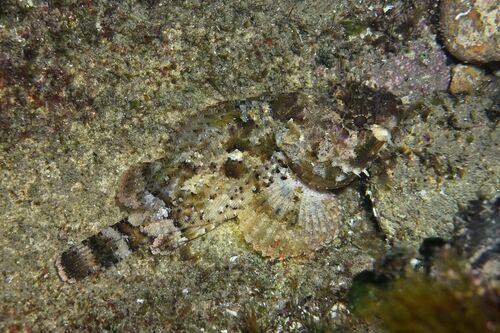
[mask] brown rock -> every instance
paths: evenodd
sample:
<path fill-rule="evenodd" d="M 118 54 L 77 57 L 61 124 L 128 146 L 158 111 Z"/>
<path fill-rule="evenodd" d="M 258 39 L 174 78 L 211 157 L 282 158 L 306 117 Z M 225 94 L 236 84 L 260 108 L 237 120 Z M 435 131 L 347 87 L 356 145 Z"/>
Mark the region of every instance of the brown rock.
<path fill-rule="evenodd" d="M 450 93 L 454 95 L 461 94 L 472 94 L 480 88 L 482 84 L 486 81 L 486 77 L 482 70 L 476 67 L 468 65 L 455 65 L 452 69 L 452 77 L 449 88 Z"/>
<path fill-rule="evenodd" d="M 500 61 L 500 35 L 499 31 L 500 19 L 500 8 L 498 0 L 443 0 L 441 3 L 441 26 L 446 48 L 455 57 L 465 62 L 470 62 L 485 63 L 495 61 Z"/>

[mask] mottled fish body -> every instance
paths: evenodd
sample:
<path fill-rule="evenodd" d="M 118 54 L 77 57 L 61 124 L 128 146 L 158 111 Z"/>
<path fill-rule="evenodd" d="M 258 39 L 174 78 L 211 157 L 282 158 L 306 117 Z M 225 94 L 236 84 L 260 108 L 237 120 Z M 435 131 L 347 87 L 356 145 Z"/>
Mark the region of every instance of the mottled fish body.
<path fill-rule="evenodd" d="M 394 96 L 352 82 L 344 87 L 337 87 L 327 91 L 309 91 L 220 103 L 205 110 L 195 119 L 180 126 L 163 159 L 131 166 L 120 178 L 116 202 L 129 214 L 126 218 L 63 252 L 55 261 L 61 280 L 73 282 L 112 266 L 143 246 L 149 246 L 153 254 L 166 253 L 230 221 L 237 222 L 246 240 L 262 255 L 273 258 L 294 257 L 311 257 L 313 253 L 336 237 L 343 220 L 342 205 L 336 194 L 358 177 L 377 157 L 378 153 L 390 138 L 390 132 L 396 126 L 399 104 Z"/>

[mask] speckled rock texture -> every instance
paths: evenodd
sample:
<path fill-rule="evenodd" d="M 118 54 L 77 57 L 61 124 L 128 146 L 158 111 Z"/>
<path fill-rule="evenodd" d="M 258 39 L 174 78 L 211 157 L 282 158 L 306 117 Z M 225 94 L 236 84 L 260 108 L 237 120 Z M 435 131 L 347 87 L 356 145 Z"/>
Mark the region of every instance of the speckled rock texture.
<path fill-rule="evenodd" d="M 444 51 L 441 46 L 436 44 L 436 35 L 432 33 L 431 28 L 426 20 L 423 19 L 416 24 L 422 37 L 416 41 L 408 41 L 405 50 L 393 55 L 386 61 L 376 64 L 371 75 L 371 84 L 377 87 L 385 89 L 400 97 L 404 104 L 410 104 L 414 103 L 425 95 L 437 91 L 445 91 L 448 87 L 449 83 L 450 69 L 447 63 L 447 58 Z"/>
<path fill-rule="evenodd" d="M 474 200 L 466 207 L 456 217 L 457 232 L 453 239 L 453 243 L 468 261 L 473 269 L 480 271 L 483 278 L 491 280 L 498 288 L 499 284 L 500 268 L 500 246 L 498 236 L 500 233 L 500 226 L 498 223 L 500 216 L 500 197 L 490 201 L 482 200 Z"/>
<path fill-rule="evenodd" d="M 448 51 L 454 56 L 460 60 L 466 62 L 470 62 L 485 63 L 495 61 L 500 61 L 500 7 L 497 0 L 445 0 L 441 2 L 441 16 L 440 21 L 445 44 Z"/>
<path fill-rule="evenodd" d="M 496 120 L 489 118 L 489 113 L 495 106 L 491 99 L 481 98 L 469 98 L 465 100 L 454 100 L 444 95 L 438 96 L 430 104 L 421 104 L 417 110 L 418 117 L 413 119 L 406 135 L 397 142 L 398 148 L 394 163 L 387 162 L 381 173 L 375 176 L 369 186 L 375 214 L 385 235 L 393 242 L 400 245 L 411 243 L 415 246 L 424 238 L 449 234 L 454 230 L 453 218 L 458 208 L 466 202 L 476 199 L 479 194 L 490 198 L 495 196 L 500 186 L 498 176 L 500 170 L 496 144 L 500 139 Z"/>
<path fill-rule="evenodd" d="M 450 82 L 449 89 L 450 93 L 454 95 L 463 94 L 473 94 L 480 93 L 480 91 L 488 82 L 488 78 L 484 71 L 474 66 L 469 65 L 457 64 L 452 67 L 452 77 Z"/>
<path fill-rule="evenodd" d="M 0 268 L 2 283 L 0 291 L 0 331 L 13 332 L 136 332 L 237 332 L 259 327 L 264 331 L 307 332 L 322 328 L 351 332 L 378 332 L 352 315 L 346 295 L 354 275 L 372 266 L 393 244 L 414 247 L 429 234 L 450 238 L 455 214 L 480 194 L 486 198 L 499 189 L 498 113 L 487 89 L 474 96 L 451 96 L 441 90 L 449 78 L 448 63 L 439 50 L 438 8 L 435 1 L 375 1 L 369 0 L 315 1 L 141 1 L 9 0 L 0 3 Z M 393 129 L 391 144 L 380 152 L 387 162 L 377 161 L 340 193 L 347 218 L 338 239 L 317 252 L 312 258 L 270 259 L 262 256 L 246 243 L 238 225 L 228 223 L 166 256 L 154 256 L 144 249 L 103 273 L 72 285 L 61 282 L 53 261 L 64 250 L 126 216 L 115 204 L 119 177 L 130 165 L 161 158 L 170 145 L 175 145 L 180 126 L 217 103 L 309 89 L 343 86 L 349 81 L 388 91 L 407 102 L 401 112 L 402 123 Z M 390 87 L 382 83 L 391 77 L 379 70 L 395 59 L 402 59 L 411 81 L 390 80 Z M 431 79 L 432 68 L 439 68 Z M 423 21 L 427 29 L 418 29 Z"/>

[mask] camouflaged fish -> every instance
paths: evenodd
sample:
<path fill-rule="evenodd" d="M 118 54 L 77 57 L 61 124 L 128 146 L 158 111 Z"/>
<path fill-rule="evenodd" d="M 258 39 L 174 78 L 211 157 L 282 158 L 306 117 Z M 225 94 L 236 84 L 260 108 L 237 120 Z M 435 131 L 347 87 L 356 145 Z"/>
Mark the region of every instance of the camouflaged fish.
<path fill-rule="evenodd" d="M 117 193 L 117 202 L 128 214 L 127 218 L 105 229 L 63 252 L 56 260 L 56 266 L 62 281 L 73 282 L 112 266 L 143 246 L 149 246 L 153 254 L 166 253 L 185 243 L 201 236 L 228 221 L 236 221 L 247 242 L 263 256 L 274 258 L 303 256 L 307 257 L 336 237 L 339 227 L 344 219 L 342 215 L 342 204 L 335 193 L 348 185 L 369 167 L 385 144 L 390 141 L 392 129 L 397 125 L 399 105 L 394 96 L 356 83 L 350 83 L 345 86 L 332 88 L 326 91 L 309 91 L 221 103 L 205 110 L 200 117 L 181 127 L 165 157 L 156 161 L 134 165 L 121 176 Z"/>

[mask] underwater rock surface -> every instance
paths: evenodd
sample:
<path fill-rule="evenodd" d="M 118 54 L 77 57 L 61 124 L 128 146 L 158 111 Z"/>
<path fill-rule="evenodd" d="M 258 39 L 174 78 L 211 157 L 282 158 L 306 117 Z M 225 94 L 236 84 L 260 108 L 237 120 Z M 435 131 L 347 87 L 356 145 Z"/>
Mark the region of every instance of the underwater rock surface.
<path fill-rule="evenodd" d="M 464 94 L 473 94 L 477 93 L 487 85 L 487 80 L 486 76 L 481 69 L 473 66 L 467 65 L 458 64 L 452 67 L 452 78 L 450 82 L 449 90 L 451 94 L 455 95 Z"/>
<path fill-rule="evenodd" d="M 498 1 L 494 0 L 445 0 L 441 2 L 441 24 L 446 47 L 449 52 L 462 61 L 484 63 L 500 60 L 500 11 Z"/>
<path fill-rule="evenodd" d="M 449 80 L 448 67 L 454 60 L 442 52 L 437 1 L 402 1 L 342 0 L 233 2 L 209 1 L 35 1 L 5 0 L 0 8 L 0 270 L 3 284 L 0 294 L 0 330 L 9 332 L 126 331 L 235 332 L 258 328 L 264 331 L 300 332 L 319 330 L 377 332 L 376 327 L 358 320 L 345 298 L 354 275 L 373 267 L 373 262 L 396 244 L 415 248 L 424 236 L 451 237 L 455 215 L 473 199 L 487 200 L 499 187 L 498 135 L 498 86 L 492 78 L 494 68 L 484 68 L 485 80 L 471 95 L 439 93 Z M 267 176 L 260 179 L 261 192 L 242 199 L 256 210 L 237 208 L 236 213 L 262 217 L 263 224 L 228 220 L 211 229 L 202 225 L 183 236 L 204 236 L 182 243 L 183 232 L 150 239 L 134 233 L 146 224 L 148 234 L 165 234 L 164 225 L 146 220 L 184 218 L 160 192 L 143 193 L 149 186 L 167 184 L 155 178 L 149 185 L 141 175 L 144 166 L 160 165 L 158 171 L 181 179 L 174 193 L 199 206 L 179 205 L 195 213 L 200 206 L 215 207 L 216 202 L 200 201 L 207 184 L 222 183 L 220 195 L 258 171 Z M 95 234 L 88 242 L 104 249 L 113 239 L 116 251 L 103 251 L 103 263 L 112 264 L 106 271 L 72 284 L 62 283 L 53 261 L 69 248 L 82 249 L 80 241 Z M 279 202 L 305 198 L 309 213 L 318 211 L 312 203 L 334 208 L 328 210 L 329 230 L 314 232 L 307 242 L 291 243 L 282 228 L 294 235 L 304 232 L 298 225 L 283 223 L 287 216 L 296 216 L 301 205 L 277 206 Z M 279 114 L 268 113 L 270 139 L 259 146 L 273 149 L 259 152 L 255 143 L 248 145 L 227 138 L 256 137 L 255 121 L 247 110 L 264 111 L 266 103 Z M 398 105 L 395 124 L 384 114 L 374 114 L 375 91 L 389 106 Z M 269 246 L 269 238 L 257 230 L 280 231 L 282 246 Z M 224 122 L 202 123 L 216 113 L 237 112 Z M 325 115 L 323 119 L 300 117 L 300 110 Z M 191 143 L 200 154 L 182 155 Z M 217 129 L 207 134 L 210 142 L 199 141 L 206 128 Z M 339 120 L 345 127 L 324 135 Z M 153 256 L 147 247 L 152 245 L 165 256 Z M 214 162 L 216 169 L 197 164 L 201 160 Z M 126 245 L 123 234 L 138 237 Z M 196 222 L 199 215 L 185 213 Z M 307 132 L 314 124 L 319 132 Z M 80 266 L 86 276 L 88 266 Z M 144 225 L 130 227 L 134 221 Z M 206 151 L 219 152 L 210 157 Z"/>
<path fill-rule="evenodd" d="M 407 136 L 399 144 L 398 153 L 394 156 L 395 160 L 387 163 L 373 179 L 369 186 L 369 194 L 372 198 L 374 213 L 385 235 L 396 243 L 412 243 L 416 246 L 423 238 L 441 235 L 449 235 L 454 229 L 453 217 L 457 210 L 457 203 L 465 203 L 476 199 L 479 194 L 488 198 L 493 197 L 499 188 L 499 164 L 494 152 L 498 149 L 493 143 L 500 139 L 496 120 L 488 118 L 488 111 L 495 107 L 492 100 L 484 98 L 471 98 L 466 101 L 442 99 L 437 106 L 431 103 L 420 105 L 417 111 L 419 116 L 410 122 Z"/>
<path fill-rule="evenodd" d="M 498 222 L 500 219 L 500 197 L 490 201 L 474 200 L 456 216 L 457 231 L 452 240 L 455 248 L 457 248 L 461 255 L 467 259 L 470 264 L 471 268 L 480 272 L 482 277 L 490 280 L 498 285 L 500 276 L 500 243 L 498 236 L 500 233 L 500 226 Z"/>
<path fill-rule="evenodd" d="M 498 311 L 499 304 L 498 277 L 488 281 L 487 276 L 479 273 L 474 265 L 469 265 L 468 254 L 462 252 L 461 244 L 436 237 L 424 239 L 417 253 L 407 249 L 395 248 L 375 263 L 373 270 L 366 270 L 356 275 L 348 295 L 352 307 L 357 314 L 386 332 L 397 332 L 402 329 L 406 332 L 415 333 L 423 331 L 444 332 L 496 332 L 499 326 Z M 482 222 L 489 225 L 488 217 Z M 491 260 L 498 264 L 499 260 Z M 471 204 L 476 206 L 478 202 Z"/>

